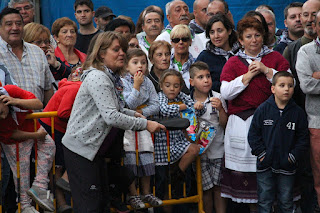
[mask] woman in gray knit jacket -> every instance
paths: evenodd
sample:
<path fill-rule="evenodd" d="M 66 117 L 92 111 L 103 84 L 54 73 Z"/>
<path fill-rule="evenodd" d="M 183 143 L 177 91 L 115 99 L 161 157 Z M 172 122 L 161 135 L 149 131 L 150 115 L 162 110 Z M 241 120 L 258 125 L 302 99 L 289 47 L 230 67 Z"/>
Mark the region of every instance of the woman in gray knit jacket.
<path fill-rule="evenodd" d="M 105 139 L 112 141 L 117 138 L 116 133 L 118 128 L 128 130 L 147 130 L 151 132 L 158 131 L 166 127 L 156 122 L 147 120 L 140 113 L 124 108 L 124 102 L 122 94 L 122 83 L 119 75 L 125 64 L 125 54 L 128 45 L 126 40 L 116 33 L 112 32 L 105 32 L 98 35 L 91 53 L 88 56 L 83 66 L 84 73 L 81 77 L 82 84 L 77 94 L 70 117 L 65 135 L 62 140 L 66 165 L 68 173 L 74 206 L 74 212 L 80 213 L 97 212 L 101 212 L 103 204 L 107 198 L 102 195 L 102 181 L 101 176 L 103 172 L 103 157 L 97 154 L 101 146 Z"/>

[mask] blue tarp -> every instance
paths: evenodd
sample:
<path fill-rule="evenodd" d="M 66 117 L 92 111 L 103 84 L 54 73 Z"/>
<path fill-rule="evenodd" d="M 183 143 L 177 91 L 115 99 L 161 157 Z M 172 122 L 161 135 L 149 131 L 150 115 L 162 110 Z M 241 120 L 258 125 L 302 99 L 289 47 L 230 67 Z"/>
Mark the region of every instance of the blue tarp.
<path fill-rule="evenodd" d="M 93 0 L 94 5 L 94 9 L 104 5 L 110 7 L 116 15 L 124 15 L 132 17 L 133 21 L 136 23 L 138 17 L 141 11 L 146 7 L 153 4 L 159 6 L 165 11 L 165 4 L 169 1 L 157 0 L 108 0 Z M 263 4 L 267 4 L 273 7 L 275 12 L 277 24 L 277 28 L 284 28 L 284 24 L 283 22 L 284 18 L 283 11 L 286 5 L 294 1 L 286 0 L 268 0 L 264 1 L 248 0 L 227 0 L 236 24 L 246 12 L 250 10 L 254 10 L 258 5 Z M 66 16 L 70 18 L 75 21 L 74 15 L 74 11 L 73 6 L 74 0 L 41 0 L 41 17 L 42 23 L 50 29 L 53 22 L 58 18 Z M 187 0 L 185 1 L 189 6 L 191 12 L 193 9 L 193 0 Z M 1 4 L 0 6 L 4 7 L 9 0 L 0 0 Z M 165 24 L 169 23 L 165 18 Z"/>

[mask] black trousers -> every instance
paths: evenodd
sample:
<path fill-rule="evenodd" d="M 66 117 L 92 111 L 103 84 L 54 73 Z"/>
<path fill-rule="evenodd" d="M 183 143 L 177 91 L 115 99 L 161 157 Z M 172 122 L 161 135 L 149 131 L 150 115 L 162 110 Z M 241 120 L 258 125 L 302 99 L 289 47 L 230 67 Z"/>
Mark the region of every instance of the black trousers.
<path fill-rule="evenodd" d="M 106 173 L 107 169 L 103 157 L 97 155 L 92 162 L 91 161 L 71 151 L 64 146 L 63 147 L 65 163 L 68 174 L 74 206 L 74 213 L 97 213 L 104 212 L 108 208 L 109 198 L 107 191 L 107 178 Z"/>

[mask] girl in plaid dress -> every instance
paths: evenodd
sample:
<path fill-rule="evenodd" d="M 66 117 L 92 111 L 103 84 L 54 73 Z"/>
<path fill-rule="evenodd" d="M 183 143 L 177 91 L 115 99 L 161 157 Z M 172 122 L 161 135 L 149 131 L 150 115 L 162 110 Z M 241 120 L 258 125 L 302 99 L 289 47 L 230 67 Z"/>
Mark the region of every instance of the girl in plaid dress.
<path fill-rule="evenodd" d="M 184 81 L 180 72 L 170 69 L 165 71 L 162 75 L 160 79 L 160 86 L 162 91 L 159 92 L 160 116 L 162 118 L 171 118 L 180 117 L 180 112 L 188 108 L 195 107 L 200 115 L 204 113 L 203 106 L 199 101 L 195 105 L 192 99 L 181 91 L 184 84 Z M 188 136 L 181 130 L 173 130 L 169 131 L 170 143 L 170 163 L 172 164 L 178 161 L 178 165 L 173 171 L 175 179 L 184 179 L 184 173 L 187 168 L 195 159 L 199 152 L 199 146 L 195 144 L 190 143 L 187 139 Z M 167 151 L 167 139 L 166 132 L 162 131 L 160 133 L 156 133 L 155 142 L 155 162 L 157 166 L 166 165 L 168 164 Z"/>
<path fill-rule="evenodd" d="M 150 132 L 146 130 L 137 132 L 129 130 L 126 130 L 124 136 L 124 149 L 126 152 L 124 159 L 124 163 L 126 167 L 133 171 L 136 177 L 141 180 L 142 190 L 142 197 L 140 198 L 137 191 L 135 181 L 129 187 L 130 196 L 129 197 L 129 202 L 132 207 L 136 209 L 144 208 L 145 206 L 144 202 L 148 203 L 152 206 L 157 206 L 162 204 L 162 201 L 150 193 L 150 176 L 155 174 L 154 159 L 153 154 L 154 148 Z M 158 96 L 151 80 L 145 77 L 147 70 L 148 63 L 146 54 L 140 49 L 135 48 L 127 51 L 127 57 L 128 63 L 126 68 L 128 72 L 122 79 L 123 85 L 123 94 L 127 107 L 140 113 L 146 117 L 150 117 L 159 113 L 159 107 Z M 137 166 L 136 158 L 138 156 L 139 163 Z"/>

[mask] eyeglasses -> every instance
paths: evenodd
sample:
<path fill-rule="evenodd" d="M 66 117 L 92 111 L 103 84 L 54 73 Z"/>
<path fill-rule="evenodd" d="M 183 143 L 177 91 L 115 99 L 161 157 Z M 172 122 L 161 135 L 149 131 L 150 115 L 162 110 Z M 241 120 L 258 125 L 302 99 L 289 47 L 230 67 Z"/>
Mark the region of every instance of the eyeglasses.
<path fill-rule="evenodd" d="M 34 7 L 30 5 L 26 5 L 28 6 L 20 7 L 19 7 L 14 8 L 20 12 L 23 8 L 23 10 L 28 11 L 32 9 Z"/>
<path fill-rule="evenodd" d="M 38 46 L 40 46 L 43 42 L 45 45 L 49 45 L 50 44 L 50 40 L 38 40 L 30 42 L 33 43 Z"/>
<path fill-rule="evenodd" d="M 191 39 L 188 37 L 185 37 L 181 38 L 174 38 L 170 40 L 174 43 L 179 43 L 181 39 L 182 42 L 187 42 Z"/>

